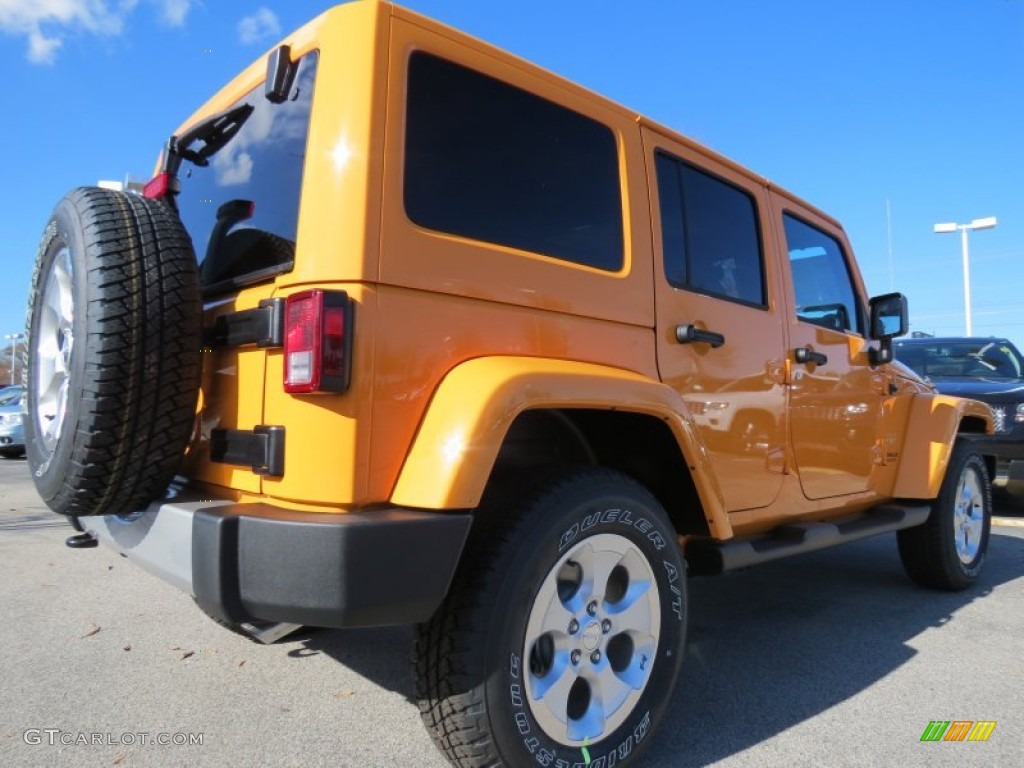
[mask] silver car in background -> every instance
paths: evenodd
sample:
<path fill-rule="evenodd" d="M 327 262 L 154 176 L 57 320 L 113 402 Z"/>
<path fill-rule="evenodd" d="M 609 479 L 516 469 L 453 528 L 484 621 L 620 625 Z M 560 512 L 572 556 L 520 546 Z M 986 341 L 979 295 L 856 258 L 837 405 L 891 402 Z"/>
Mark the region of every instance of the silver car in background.
<path fill-rule="evenodd" d="M 25 445 L 23 423 L 23 413 L 27 395 L 24 387 L 16 385 L 5 387 L 0 391 L 0 456 L 7 458 L 22 456 L 25 451 Z"/>

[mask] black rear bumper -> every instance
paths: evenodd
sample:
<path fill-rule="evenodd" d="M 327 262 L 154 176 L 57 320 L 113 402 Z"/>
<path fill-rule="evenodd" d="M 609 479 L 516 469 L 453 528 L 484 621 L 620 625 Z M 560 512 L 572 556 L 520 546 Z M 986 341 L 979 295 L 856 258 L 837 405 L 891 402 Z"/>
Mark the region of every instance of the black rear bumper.
<path fill-rule="evenodd" d="M 995 487 L 1003 489 L 1015 495 L 1024 496 L 1024 425 L 1017 425 L 1011 434 L 980 435 L 971 437 L 972 444 L 982 455 L 995 458 L 992 481 Z"/>
<path fill-rule="evenodd" d="M 220 506 L 195 511 L 192 523 L 192 590 L 199 605 L 217 619 L 233 623 L 268 621 L 330 627 L 361 627 L 413 623 L 428 620 L 447 593 L 470 528 L 471 514 L 415 511 L 395 508 L 340 514 L 294 512 L 263 504 Z"/>

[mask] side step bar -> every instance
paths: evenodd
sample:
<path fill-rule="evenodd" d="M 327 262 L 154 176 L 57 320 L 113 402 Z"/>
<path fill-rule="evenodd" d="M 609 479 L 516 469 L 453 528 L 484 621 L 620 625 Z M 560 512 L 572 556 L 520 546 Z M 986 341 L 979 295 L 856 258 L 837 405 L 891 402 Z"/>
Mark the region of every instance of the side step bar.
<path fill-rule="evenodd" d="M 930 505 L 910 506 L 887 504 L 872 509 L 856 517 L 834 522 L 812 522 L 783 525 L 765 534 L 748 538 L 717 541 L 707 538 L 692 538 L 687 541 L 685 555 L 691 571 L 696 574 L 714 574 L 759 564 L 791 555 L 803 553 L 923 524 L 927 519 L 931 509 Z"/>

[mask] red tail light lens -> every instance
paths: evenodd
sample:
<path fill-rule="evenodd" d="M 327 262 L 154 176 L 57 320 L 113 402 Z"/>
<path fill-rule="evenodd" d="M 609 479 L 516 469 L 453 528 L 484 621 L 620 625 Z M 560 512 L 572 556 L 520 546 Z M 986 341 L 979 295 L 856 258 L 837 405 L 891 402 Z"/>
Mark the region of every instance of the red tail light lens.
<path fill-rule="evenodd" d="M 144 185 L 142 192 L 144 197 L 152 199 L 160 199 L 166 196 L 171 189 L 171 175 L 167 172 L 161 172 Z"/>
<path fill-rule="evenodd" d="M 352 337 L 352 305 L 346 293 L 338 291 L 310 290 L 291 295 L 286 299 L 284 346 L 285 361 L 284 372 L 284 388 L 286 392 L 298 394 L 323 393 L 338 393 L 346 391 L 349 386 Z"/>

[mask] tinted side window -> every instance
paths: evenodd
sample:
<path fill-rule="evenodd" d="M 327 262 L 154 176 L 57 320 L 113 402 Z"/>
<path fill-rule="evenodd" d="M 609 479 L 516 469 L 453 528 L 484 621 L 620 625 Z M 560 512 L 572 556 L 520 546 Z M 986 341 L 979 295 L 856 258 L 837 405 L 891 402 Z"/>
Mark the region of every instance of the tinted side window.
<path fill-rule="evenodd" d="M 412 55 L 409 66 L 404 193 L 405 212 L 414 223 L 430 229 L 543 254 L 607 270 L 620 270 L 623 263 L 623 226 L 617 150 L 614 135 L 608 127 L 575 112 L 503 82 L 420 51 Z"/>
<path fill-rule="evenodd" d="M 236 135 L 213 155 L 205 167 L 185 162 L 180 175 L 183 188 L 177 199 L 180 214 L 200 260 L 203 285 L 208 292 L 261 280 L 291 269 L 293 264 L 304 162 L 318 55 L 313 51 L 300 59 L 291 97 L 279 105 L 266 100 L 262 84 L 232 106 L 248 105 L 253 107 Z M 249 210 L 249 203 L 253 203 L 251 218 L 240 212 Z"/>
<path fill-rule="evenodd" d="M 788 214 L 783 217 L 796 303 L 796 313 L 799 320 L 837 331 L 856 331 L 862 327 L 860 308 L 842 249 L 837 240 L 818 229 Z"/>
<path fill-rule="evenodd" d="M 660 153 L 655 158 L 662 226 L 664 268 L 668 282 L 677 287 L 758 306 L 765 306 L 764 272 L 756 203 L 745 191 L 668 155 Z"/>

